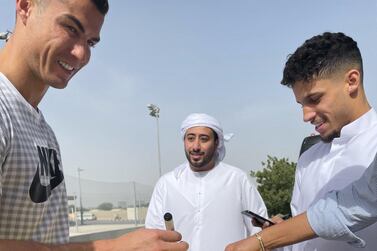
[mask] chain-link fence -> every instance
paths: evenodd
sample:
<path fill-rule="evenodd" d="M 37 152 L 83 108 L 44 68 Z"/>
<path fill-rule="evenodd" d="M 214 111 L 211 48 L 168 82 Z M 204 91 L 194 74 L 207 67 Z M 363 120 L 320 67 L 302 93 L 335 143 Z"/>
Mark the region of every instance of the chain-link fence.
<path fill-rule="evenodd" d="M 70 223 L 72 227 L 81 225 L 130 224 L 138 226 L 144 224 L 147 210 L 150 198 L 153 191 L 153 187 L 135 182 L 106 182 L 83 179 L 67 175 L 65 178 L 69 200 L 69 215 Z"/>

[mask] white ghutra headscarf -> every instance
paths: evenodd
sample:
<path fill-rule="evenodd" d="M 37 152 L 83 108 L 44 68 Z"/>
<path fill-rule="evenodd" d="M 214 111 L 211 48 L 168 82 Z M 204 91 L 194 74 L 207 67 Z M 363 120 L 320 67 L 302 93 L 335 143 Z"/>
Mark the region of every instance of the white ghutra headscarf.
<path fill-rule="evenodd" d="M 223 160 L 225 156 L 226 151 L 225 148 L 224 141 L 228 141 L 233 137 L 233 133 L 224 135 L 223 130 L 220 124 L 216 119 L 209 115 L 202 113 L 192 113 L 182 122 L 181 129 L 180 128 L 182 138 L 184 139 L 186 132 L 189 128 L 200 126 L 208 127 L 209 128 L 213 129 L 216 133 L 218 137 L 218 144 L 216 152 L 217 154 L 217 161 L 219 162 Z"/>

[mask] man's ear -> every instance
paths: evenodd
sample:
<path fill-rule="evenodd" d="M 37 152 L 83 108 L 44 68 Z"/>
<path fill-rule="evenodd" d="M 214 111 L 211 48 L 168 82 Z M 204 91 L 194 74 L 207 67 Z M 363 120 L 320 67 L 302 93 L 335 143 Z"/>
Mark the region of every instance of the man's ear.
<path fill-rule="evenodd" d="M 17 18 L 19 18 L 21 22 L 22 22 L 25 26 L 28 18 L 29 18 L 32 7 L 32 6 L 36 4 L 31 1 L 33 0 L 16 0 L 16 12 Z"/>
<path fill-rule="evenodd" d="M 361 84 L 361 74 L 359 70 L 355 69 L 352 69 L 347 72 L 345 77 L 346 77 L 345 81 L 346 81 L 349 94 L 352 95 L 356 94 Z"/>

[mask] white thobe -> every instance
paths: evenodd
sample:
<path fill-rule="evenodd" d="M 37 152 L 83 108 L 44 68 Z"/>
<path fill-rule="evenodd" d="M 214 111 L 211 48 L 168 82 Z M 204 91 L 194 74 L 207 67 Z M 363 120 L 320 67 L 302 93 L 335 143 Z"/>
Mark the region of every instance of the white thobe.
<path fill-rule="evenodd" d="M 260 231 L 260 228 L 253 227 L 250 219 L 240 214 L 242 210 L 251 210 L 267 218 L 267 211 L 264 203 L 260 195 L 254 186 L 250 182 L 247 175 L 241 170 L 221 162 L 211 170 L 207 172 L 193 172 L 190 168 L 188 163 L 183 164 L 160 178 L 155 187 L 149 206 L 145 224 L 147 228 L 152 228 L 165 229 L 163 216 L 166 212 L 170 212 L 173 216 L 175 230 L 181 233 L 184 241 L 188 242 L 192 251 L 220 251 L 224 250 L 227 244 L 243 239 L 252 233 Z"/>
<path fill-rule="evenodd" d="M 373 108 L 361 117 L 342 128 L 340 137 L 335 139 L 330 143 L 325 143 L 321 142 L 313 146 L 300 157 L 297 166 L 295 181 L 291 204 L 292 215 L 297 215 L 307 210 L 309 206 L 324 196 L 328 192 L 334 190 L 340 190 L 359 178 L 373 160 L 377 150 L 377 114 Z M 327 251 L 340 251 L 358 250 L 345 242 L 333 241 L 319 238 L 312 240 L 297 244 L 292 247 L 289 247 L 284 250 L 304 251 L 308 250 Z M 357 233 L 358 235 L 367 242 L 367 246 L 364 250 L 375 251 L 377 248 L 377 223 Z"/>

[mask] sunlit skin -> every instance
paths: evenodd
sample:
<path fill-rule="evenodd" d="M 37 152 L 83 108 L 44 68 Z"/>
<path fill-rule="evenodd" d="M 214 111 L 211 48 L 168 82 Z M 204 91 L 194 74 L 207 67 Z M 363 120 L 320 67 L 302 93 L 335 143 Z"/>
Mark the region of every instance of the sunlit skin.
<path fill-rule="evenodd" d="M 315 79 L 309 83 L 297 82 L 292 88 L 297 102 L 302 106 L 304 122 L 308 122 L 312 124 L 321 137 L 324 142 L 331 142 L 335 137 L 339 137 L 342 128 L 355 120 L 371 108 L 366 100 L 360 80 L 360 71 L 351 68 L 351 70 L 334 74 L 330 77 L 319 79 Z"/>
<path fill-rule="evenodd" d="M 309 223 L 305 212 L 284 222 L 280 220 L 280 223 L 267 228 L 264 228 L 262 232 L 259 233 L 262 238 L 265 250 L 270 250 L 274 248 L 280 247 L 306 240 L 316 237 L 316 235 Z M 254 235 L 247 238 L 228 245 L 224 251 L 257 251 L 261 250 L 259 241 Z"/>
<path fill-rule="evenodd" d="M 14 33 L 6 45 L 4 50 L 0 52 L 0 59 L 4 59 L 0 64 L 0 69 L 16 87 L 29 103 L 36 107 L 49 87 L 59 88 L 65 88 L 72 77 L 83 67 L 89 62 L 92 47 L 100 40 L 100 31 L 105 17 L 97 10 L 94 4 L 89 0 L 69 0 L 65 1 L 55 0 L 44 0 L 41 4 L 37 4 L 32 1 L 22 0 L 18 0 L 16 6 L 17 16 L 16 27 Z M 24 48 L 21 50 L 14 48 Z"/>
<path fill-rule="evenodd" d="M 190 165 L 191 169 L 196 172 L 207 171 L 211 170 L 215 166 L 216 162 L 216 152 L 218 141 L 215 137 L 215 132 L 210 128 L 201 126 L 189 128 L 186 132 L 184 142 L 185 153 Z"/>

